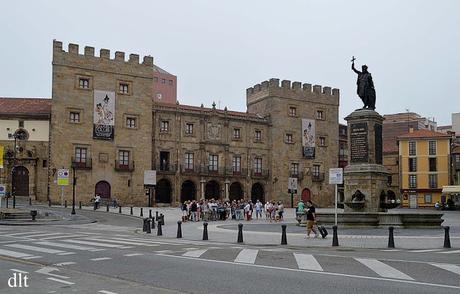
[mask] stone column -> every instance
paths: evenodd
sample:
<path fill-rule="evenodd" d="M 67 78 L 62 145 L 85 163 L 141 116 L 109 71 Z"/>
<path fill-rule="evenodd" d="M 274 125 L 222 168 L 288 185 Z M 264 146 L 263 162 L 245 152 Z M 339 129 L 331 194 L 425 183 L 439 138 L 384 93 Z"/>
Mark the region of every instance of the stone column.
<path fill-rule="evenodd" d="M 200 182 L 201 195 L 201 199 L 204 199 L 205 197 L 205 185 L 206 181 L 203 179 L 201 179 Z"/>
<path fill-rule="evenodd" d="M 225 201 L 229 201 L 229 188 L 230 182 L 227 178 L 225 181 Z"/>

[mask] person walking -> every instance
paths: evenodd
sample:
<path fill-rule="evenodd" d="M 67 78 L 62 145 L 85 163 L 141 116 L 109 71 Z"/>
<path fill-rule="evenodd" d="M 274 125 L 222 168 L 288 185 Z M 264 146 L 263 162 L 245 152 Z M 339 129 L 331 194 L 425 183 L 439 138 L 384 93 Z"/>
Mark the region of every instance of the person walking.
<path fill-rule="evenodd" d="M 315 234 L 315 238 L 316 238 L 320 235 L 319 234 L 316 228 L 315 229 L 316 217 L 315 208 L 312 203 L 311 201 L 307 201 L 307 238 L 310 238 L 310 234 L 312 230 Z"/>
<path fill-rule="evenodd" d="M 279 221 L 283 221 L 284 207 L 283 203 L 281 202 L 283 201 L 279 201 L 278 204 L 278 213 Z"/>
<path fill-rule="evenodd" d="M 257 200 L 255 205 L 256 213 L 256 219 L 262 218 L 262 211 L 263 207 L 262 203 L 258 200 Z"/>
<path fill-rule="evenodd" d="M 96 194 L 94 200 L 94 210 L 97 210 L 99 207 L 101 200 L 101 198 L 99 194 Z"/>

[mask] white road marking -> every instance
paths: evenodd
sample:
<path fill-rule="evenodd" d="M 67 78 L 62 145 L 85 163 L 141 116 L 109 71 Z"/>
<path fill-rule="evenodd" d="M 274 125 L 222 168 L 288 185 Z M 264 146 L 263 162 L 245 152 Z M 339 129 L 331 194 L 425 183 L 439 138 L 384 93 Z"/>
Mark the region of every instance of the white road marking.
<path fill-rule="evenodd" d="M 403 250 L 397 249 L 387 249 L 385 250 L 380 250 L 383 252 L 398 252 Z"/>
<path fill-rule="evenodd" d="M 45 231 L 37 231 L 33 232 L 27 231 L 29 232 L 22 232 L 9 234 L 3 235 L 6 236 L 17 236 L 31 234 L 41 233 L 45 233 Z"/>
<path fill-rule="evenodd" d="M 140 256 L 144 254 L 141 253 L 133 253 L 129 254 L 125 254 L 124 256 L 129 257 L 136 256 Z"/>
<path fill-rule="evenodd" d="M 11 269 L 9 270 L 21 273 L 28 274 L 28 273 L 29 272 L 16 269 Z"/>
<path fill-rule="evenodd" d="M 387 278 L 399 279 L 408 280 L 413 280 L 413 278 L 394 268 L 386 264 L 375 259 L 358 258 L 354 258 L 354 259 L 367 267 L 379 275 L 379 276 Z"/>
<path fill-rule="evenodd" d="M 0 249 L 0 255 L 10 256 L 11 257 L 20 258 L 30 256 L 32 255 L 20 252 L 13 251 L 2 249 Z"/>
<path fill-rule="evenodd" d="M 458 275 L 460 275 L 460 267 L 456 265 L 450 264 L 445 264 L 431 263 L 429 264 L 439 268 L 449 271 Z"/>
<path fill-rule="evenodd" d="M 106 249 L 96 249 L 91 247 L 76 245 L 70 244 L 66 244 L 53 242 L 49 242 L 45 241 L 46 242 L 36 242 L 35 244 L 50 246 L 62 248 L 70 249 L 87 251 L 91 251 L 93 252 L 105 250 Z"/>
<path fill-rule="evenodd" d="M 207 249 L 203 249 L 199 250 L 195 250 L 187 251 L 187 252 L 183 254 L 183 256 L 194 257 L 199 257 L 207 251 Z"/>
<path fill-rule="evenodd" d="M 62 253 L 58 253 L 57 255 L 62 256 L 68 255 L 72 255 L 76 253 L 74 252 L 66 252 Z"/>
<path fill-rule="evenodd" d="M 148 246 L 154 247 L 156 246 L 160 246 L 157 244 L 151 244 L 143 243 L 128 241 L 115 240 L 107 239 L 89 238 L 84 238 L 85 240 L 96 241 L 102 241 L 112 243 L 122 244 L 127 245 Z"/>
<path fill-rule="evenodd" d="M 460 250 L 451 250 L 453 251 L 448 251 L 438 252 L 436 253 L 445 254 L 460 253 Z"/>
<path fill-rule="evenodd" d="M 434 252 L 444 250 L 442 249 L 425 249 L 421 250 L 410 250 L 409 252 L 415 253 L 419 253 Z"/>
<path fill-rule="evenodd" d="M 29 235 L 27 235 L 27 238 L 36 238 L 50 236 L 55 236 L 57 235 L 65 237 L 66 236 L 61 233 L 53 233 L 37 234 L 33 233 Z"/>
<path fill-rule="evenodd" d="M 61 253 L 65 253 L 65 251 L 53 249 L 51 249 L 40 247 L 33 246 L 29 245 L 17 244 L 7 244 L 9 245 L 5 245 L 5 246 L 32 251 L 47 253 L 54 254 Z"/>
<path fill-rule="evenodd" d="M 97 246 L 101 247 L 116 248 L 120 248 L 125 246 L 114 244 L 110 244 L 104 243 L 94 242 L 79 240 L 62 240 L 62 241 L 70 243 L 74 243 L 79 244 Z"/>
<path fill-rule="evenodd" d="M 76 284 L 75 283 L 59 279 L 50 277 L 46 278 L 49 280 L 50 280 L 65 284 L 70 285 Z"/>
<path fill-rule="evenodd" d="M 113 292 L 105 290 L 102 290 L 98 291 L 98 293 L 109 294 L 118 294 L 115 292 Z"/>
<path fill-rule="evenodd" d="M 239 263 L 245 263 L 254 264 L 257 257 L 258 251 L 259 250 L 251 249 L 244 249 L 240 251 L 240 252 L 234 261 L 234 262 Z"/>
<path fill-rule="evenodd" d="M 42 256 L 29 256 L 27 257 L 22 257 L 22 259 L 26 260 L 35 259 L 42 258 Z"/>
<path fill-rule="evenodd" d="M 62 279 L 69 279 L 69 277 L 61 275 L 50 273 L 54 271 L 59 271 L 59 269 L 55 267 L 46 266 L 34 272 L 38 273 L 55 277 Z"/>
<path fill-rule="evenodd" d="M 316 259 L 312 255 L 308 254 L 302 254 L 294 253 L 294 256 L 297 263 L 299 269 L 310 270 L 323 271 L 323 269 Z"/>
<path fill-rule="evenodd" d="M 77 263 L 75 262 L 64 262 L 60 263 L 53 264 L 54 266 L 58 266 L 59 268 L 59 266 L 72 265 Z"/>
<path fill-rule="evenodd" d="M 175 252 L 171 250 L 162 250 L 160 251 L 153 251 L 156 253 L 163 254 L 167 254 Z"/>
<path fill-rule="evenodd" d="M 83 237 L 86 235 L 77 234 L 73 234 L 75 235 L 67 235 L 55 236 L 43 238 L 40 238 L 40 240 L 50 240 L 64 238 L 72 238 L 79 237 Z"/>
<path fill-rule="evenodd" d="M 197 250 L 200 248 L 192 247 L 187 247 L 189 248 L 184 248 L 184 250 L 189 251 Z"/>
<path fill-rule="evenodd" d="M 96 261 L 100 261 L 113 259 L 109 257 L 102 257 L 98 258 L 94 258 L 89 260 Z"/>

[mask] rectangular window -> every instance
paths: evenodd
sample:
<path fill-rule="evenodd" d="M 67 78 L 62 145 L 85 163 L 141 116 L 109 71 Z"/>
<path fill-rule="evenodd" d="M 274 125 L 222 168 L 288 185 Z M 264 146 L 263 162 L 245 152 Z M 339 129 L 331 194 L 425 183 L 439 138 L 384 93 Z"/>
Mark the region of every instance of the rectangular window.
<path fill-rule="evenodd" d="M 166 79 L 161 79 L 161 83 L 164 84 L 166 83 Z"/>
<path fill-rule="evenodd" d="M 432 172 L 437 171 L 437 162 L 436 158 L 429 158 L 429 171 Z"/>
<path fill-rule="evenodd" d="M 409 175 L 409 188 L 417 188 L 417 176 L 415 175 Z"/>
<path fill-rule="evenodd" d="M 122 94 L 129 94 L 129 84 L 127 83 L 119 83 L 119 92 Z"/>
<path fill-rule="evenodd" d="M 289 116 L 293 117 L 297 116 L 296 109 L 296 107 L 289 107 Z"/>
<path fill-rule="evenodd" d="M 429 155 L 436 155 L 436 141 L 429 141 Z"/>
<path fill-rule="evenodd" d="M 160 132 L 168 132 L 169 130 L 169 121 L 161 121 L 160 124 Z"/>
<path fill-rule="evenodd" d="M 258 175 L 262 174 L 262 158 L 258 157 L 257 157 L 255 158 L 254 159 L 254 173 L 256 174 L 260 174 Z"/>
<path fill-rule="evenodd" d="M 292 177 L 293 176 L 298 176 L 299 174 L 299 163 L 291 163 L 290 172 Z"/>
<path fill-rule="evenodd" d="M 319 145 L 322 146 L 326 146 L 326 138 L 324 137 L 319 137 Z"/>
<path fill-rule="evenodd" d="M 313 177 L 320 177 L 320 165 L 313 165 L 312 172 Z"/>
<path fill-rule="evenodd" d="M 417 170 L 417 158 L 410 158 L 408 159 L 409 163 L 409 172 L 416 172 Z"/>
<path fill-rule="evenodd" d="M 129 128 L 136 128 L 137 126 L 136 118 L 134 117 L 126 117 L 126 127 Z"/>
<path fill-rule="evenodd" d="M 85 163 L 87 159 L 87 148 L 80 147 L 76 147 L 75 150 L 75 162 L 78 163 Z"/>
<path fill-rule="evenodd" d="M 79 78 L 79 88 L 84 89 L 89 89 L 89 78 Z"/>
<path fill-rule="evenodd" d="M 256 130 L 255 133 L 255 141 L 261 141 L 262 137 L 260 136 L 262 136 L 262 132 L 260 130 Z"/>
<path fill-rule="evenodd" d="M 432 203 L 432 195 L 430 194 L 425 194 L 424 197 L 425 203 L 430 204 L 428 203 Z"/>
<path fill-rule="evenodd" d="M 217 172 L 218 170 L 218 155 L 214 155 L 210 154 L 209 157 L 209 165 L 208 167 L 209 171 L 213 172 Z"/>
<path fill-rule="evenodd" d="M 240 129 L 238 128 L 234 128 L 233 131 L 233 138 L 235 139 L 239 139 L 241 138 Z"/>
<path fill-rule="evenodd" d="M 316 118 L 320 120 L 324 120 L 324 112 L 321 110 L 317 110 L 316 114 Z"/>
<path fill-rule="evenodd" d="M 409 144 L 409 156 L 415 156 L 416 154 L 416 142 L 414 141 L 410 141 Z"/>
<path fill-rule="evenodd" d="M 184 164 L 185 170 L 193 170 L 194 162 L 194 153 L 185 153 L 185 160 Z"/>
<path fill-rule="evenodd" d="M 47 160 L 44 159 L 42 163 L 42 167 L 45 168 L 48 166 Z"/>
<path fill-rule="evenodd" d="M 460 154 L 454 154 L 455 162 L 460 163 Z"/>
<path fill-rule="evenodd" d="M 80 113 L 78 112 L 70 112 L 69 115 L 69 121 L 72 123 L 79 123 L 80 121 Z"/>
<path fill-rule="evenodd" d="M 19 120 L 19 126 L 20 128 L 24 128 L 24 121 L 23 120 Z"/>
<path fill-rule="evenodd" d="M 190 135 L 194 134 L 193 133 L 193 124 L 191 123 L 186 123 L 185 128 L 185 134 Z"/>
<path fill-rule="evenodd" d="M 118 153 L 118 157 L 119 165 L 122 166 L 129 166 L 130 156 L 130 152 L 126 150 L 119 150 Z"/>
<path fill-rule="evenodd" d="M 233 173 L 241 173 L 241 156 L 234 156 L 232 160 L 232 169 Z"/>
<path fill-rule="evenodd" d="M 288 133 L 288 134 L 285 135 L 285 139 L 286 143 L 293 143 L 293 135 Z"/>
<path fill-rule="evenodd" d="M 170 80 L 168 81 L 169 85 L 173 85 L 173 80 Z"/>
<path fill-rule="evenodd" d="M 429 188 L 437 188 L 437 175 L 435 174 L 430 174 L 429 177 Z"/>

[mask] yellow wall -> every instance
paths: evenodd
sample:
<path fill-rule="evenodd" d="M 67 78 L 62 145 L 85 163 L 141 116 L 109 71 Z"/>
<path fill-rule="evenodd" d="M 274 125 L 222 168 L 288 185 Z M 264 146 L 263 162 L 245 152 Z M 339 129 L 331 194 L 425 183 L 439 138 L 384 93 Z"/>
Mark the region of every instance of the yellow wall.
<path fill-rule="evenodd" d="M 8 133 L 13 133 L 17 130 L 19 126 L 19 122 L 16 120 L 0 120 L 0 140 L 8 140 Z M 10 128 L 9 129 L 9 130 L 6 129 Z"/>
<path fill-rule="evenodd" d="M 24 122 L 24 128 L 29 135 L 28 141 L 49 141 L 49 120 L 29 120 Z M 0 120 L 0 140 L 13 140 L 8 138 L 8 133 L 13 134 L 19 127 L 19 120 L 15 119 L 10 120 Z"/>

